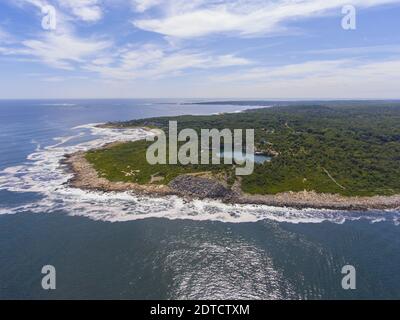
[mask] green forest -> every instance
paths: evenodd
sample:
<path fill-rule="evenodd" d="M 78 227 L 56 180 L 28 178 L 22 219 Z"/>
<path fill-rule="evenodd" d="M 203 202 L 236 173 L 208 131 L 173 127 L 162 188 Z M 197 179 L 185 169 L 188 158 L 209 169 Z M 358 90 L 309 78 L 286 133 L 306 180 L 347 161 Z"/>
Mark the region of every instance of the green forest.
<path fill-rule="evenodd" d="M 272 156 L 272 161 L 256 165 L 252 175 L 242 177 L 241 186 L 243 191 L 252 194 L 274 194 L 287 191 L 300 191 L 304 190 L 353 196 L 391 195 L 400 193 L 400 104 L 395 102 L 387 103 L 334 103 L 330 103 L 281 105 L 269 108 L 255 109 L 240 113 L 205 116 L 196 116 L 162 117 L 107 124 L 117 128 L 143 126 L 167 129 L 169 121 L 174 120 L 178 121 L 179 130 L 186 128 L 201 129 L 255 129 L 256 149 Z M 161 173 L 167 179 L 158 183 L 165 183 L 177 175 L 184 173 L 205 171 L 222 172 L 233 182 L 232 171 L 228 166 L 169 166 L 152 168 L 145 161 L 145 142 L 133 142 L 107 149 L 89 152 L 87 157 L 104 176 L 113 180 L 125 180 L 134 179 L 120 173 L 127 165 L 134 170 L 137 166 L 142 174 L 135 181 L 148 184 L 150 175 Z"/>

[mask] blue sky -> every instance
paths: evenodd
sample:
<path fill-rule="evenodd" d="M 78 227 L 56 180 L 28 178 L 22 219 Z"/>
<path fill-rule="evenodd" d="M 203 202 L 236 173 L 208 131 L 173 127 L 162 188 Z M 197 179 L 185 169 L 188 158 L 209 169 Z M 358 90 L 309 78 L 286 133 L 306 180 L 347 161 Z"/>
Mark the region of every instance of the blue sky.
<path fill-rule="evenodd" d="M 400 98 L 400 0 L 215 0 L 1 0 L 0 8 L 0 98 L 258 98 L 291 99 L 323 99 L 344 98 L 383 99 Z M 343 6 L 350 4 L 356 8 L 356 30 L 342 29 Z M 55 30 L 45 30 L 41 23 L 46 14 L 41 11 L 49 5 L 55 8 L 57 24 Z"/>

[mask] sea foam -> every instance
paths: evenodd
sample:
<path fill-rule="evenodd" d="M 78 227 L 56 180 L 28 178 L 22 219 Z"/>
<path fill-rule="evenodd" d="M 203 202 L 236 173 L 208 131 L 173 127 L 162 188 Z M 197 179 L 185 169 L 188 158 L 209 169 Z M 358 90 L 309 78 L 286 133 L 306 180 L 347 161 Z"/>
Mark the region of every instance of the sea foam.
<path fill-rule="evenodd" d="M 150 218 L 185 219 L 201 221 L 217 221 L 234 223 L 253 222 L 267 219 L 279 222 L 300 223 L 319 223 L 325 221 L 330 221 L 336 223 L 343 223 L 348 220 L 356 220 L 365 219 L 373 222 L 390 221 L 398 225 L 400 220 L 400 212 L 394 210 L 359 212 L 315 209 L 304 209 L 284 208 L 261 205 L 253 205 L 225 204 L 216 200 L 199 200 L 187 201 L 176 196 L 158 197 L 140 196 L 130 192 L 112 192 L 88 191 L 69 187 L 67 183 L 72 177 L 60 163 L 66 154 L 97 148 L 105 144 L 116 141 L 133 141 L 143 139 L 155 134 L 139 128 L 131 129 L 121 129 L 101 128 L 94 124 L 87 124 L 72 128 L 73 135 L 53 138 L 56 144 L 44 147 L 38 145 L 35 151 L 27 157 L 26 162 L 18 166 L 10 167 L 0 171 L 0 190 L 5 190 L 17 193 L 32 192 L 40 195 L 36 201 L 17 206 L 4 206 L 0 203 L 0 214 L 12 214 L 24 212 L 47 213 L 62 211 L 73 216 L 84 216 L 92 219 L 113 222 L 126 221 Z"/>

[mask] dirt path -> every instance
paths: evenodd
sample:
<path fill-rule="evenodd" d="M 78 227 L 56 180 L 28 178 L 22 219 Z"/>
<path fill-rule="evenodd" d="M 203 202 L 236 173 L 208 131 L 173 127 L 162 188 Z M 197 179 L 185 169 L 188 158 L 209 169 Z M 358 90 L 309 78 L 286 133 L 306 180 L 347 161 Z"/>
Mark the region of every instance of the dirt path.
<path fill-rule="evenodd" d="M 345 190 L 346 190 L 346 188 L 337 182 L 331 175 L 323 166 L 322 168 L 324 171 L 333 182 L 342 189 Z"/>

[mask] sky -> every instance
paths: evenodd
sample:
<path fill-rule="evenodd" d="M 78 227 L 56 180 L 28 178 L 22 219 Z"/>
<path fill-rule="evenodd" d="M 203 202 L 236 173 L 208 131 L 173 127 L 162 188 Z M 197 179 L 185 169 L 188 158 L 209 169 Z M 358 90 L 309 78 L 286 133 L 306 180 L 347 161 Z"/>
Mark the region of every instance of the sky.
<path fill-rule="evenodd" d="M 157 0 L 0 0 L 0 99 L 126 98 L 277 99 L 400 99 L 400 0 Z"/>

